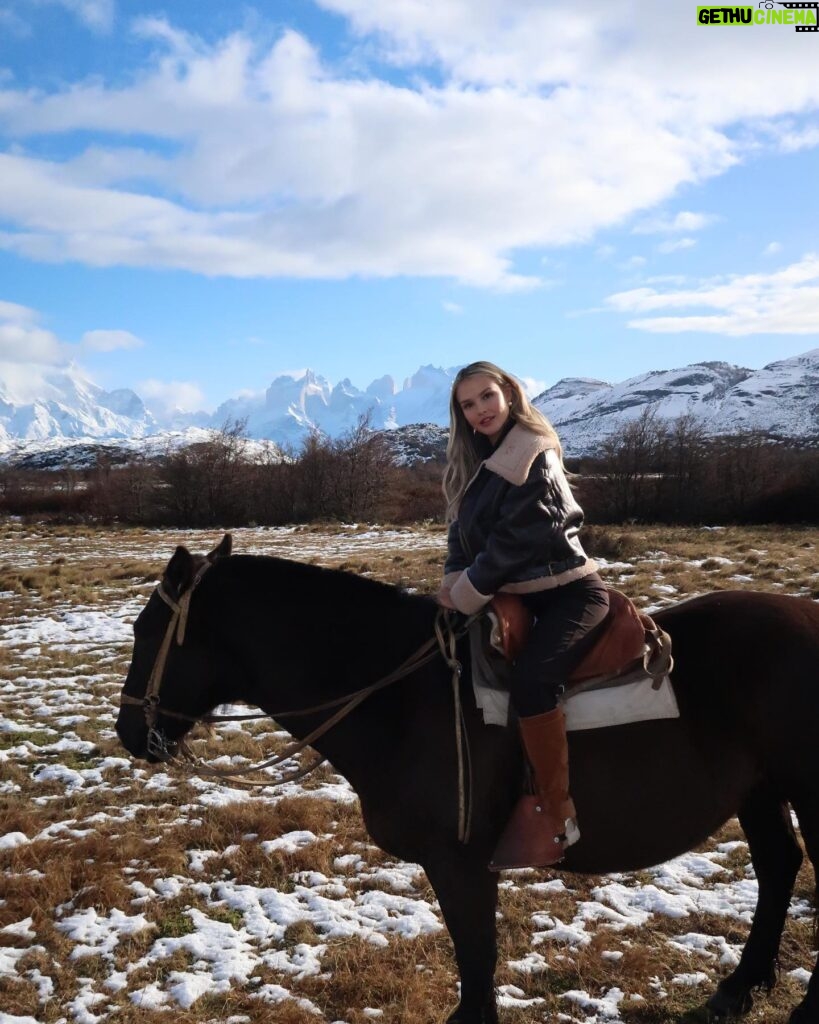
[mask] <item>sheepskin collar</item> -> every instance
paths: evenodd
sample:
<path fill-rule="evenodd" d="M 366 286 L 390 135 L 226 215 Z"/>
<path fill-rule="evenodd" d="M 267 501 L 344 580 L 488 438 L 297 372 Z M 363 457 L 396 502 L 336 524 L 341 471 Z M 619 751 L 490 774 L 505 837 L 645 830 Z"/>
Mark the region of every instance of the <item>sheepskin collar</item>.
<path fill-rule="evenodd" d="M 540 453 L 554 446 L 549 438 L 532 432 L 519 424 L 515 424 L 484 464 L 486 468 L 500 476 L 511 484 L 520 486 L 526 481 L 533 462 Z"/>

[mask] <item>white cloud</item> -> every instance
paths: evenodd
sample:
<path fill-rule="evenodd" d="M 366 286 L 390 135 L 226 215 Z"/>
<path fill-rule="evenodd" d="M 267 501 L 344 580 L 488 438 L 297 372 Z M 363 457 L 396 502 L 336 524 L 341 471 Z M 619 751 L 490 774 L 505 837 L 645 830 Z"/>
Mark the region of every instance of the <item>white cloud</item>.
<path fill-rule="evenodd" d="M 64 360 L 59 341 L 52 332 L 39 328 L 16 323 L 0 322 L 0 359 L 18 362 L 34 362 L 44 364 L 55 364 Z"/>
<path fill-rule="evenodd" d="M 163 381 L 156 379 L 148 379 L 139 383 L 135 389 L 143 399 L 147 408 L 153 413 L 163 418 L 172 415 L 176 412 L 193 412 L 203 408 L 205 399 L 202 391 L 196 383 L 189 381 Z"/>
<path fill-rule="evenodd" d="M 637 270 L 645 266 L 647 261 L 645 257 L 638 255 L 633 255 L 626 260 L 618 264 L 618 269 L 628 271 Z"/>
<path fill-rule="evenodd" d="M 79 345 L 71 345 L 60 340 L 53 332 L 42 327 L 40 323 L 41 314 L 33 308 L 0 299 L 0 361 L 43 366 L 64 365 L 82 351 L 111 352 L 116 350 L 136 348 L 143 344 L 142 340 L 125 330 L 91 330 L 84 333 Z"/>
<path fill-rule="evenodd" d="M 648 285 L 652 285 L 656 284 L 665 285 L 673 285 L 681 287 L 689 283 L 689 278 L 681 274 L 658 274 L 644 278 L 643 284 Z"/>
<path fill-rule="evenodd" d="M 800 130 L 787 130 L 780 135 L 780 146 L 783 152 L 792 153 L 805 149 L 819 147 L 819 127 L 810 127 Z"/>
<path fill-rule="evenodd" d="M 773 241 L 767 245 L 763 251 L 762 256 L 769 256 L 778 254 L 783 248 L 780 242 Z"/>
<path fill-rule="evenodd" d="M 109 352 L 122 349 L 132 349 L 140 347 L 145 343 L 139 338 L 126 330 L 92 330 L 84 333 L 81 340 L 81 346 L 86 349 L 101 352 Z"/>
<path fill-rule="evenodd" d="M 518 251 L 580 243 L 667 202 L 682 189 L 722 173 L 755 147 L 780 145 L 774 133 L 754 130 L 763 122 L 796 111 L 803 115 L 817 107 L 815 54 L 780 32 L 703 32 L 684 4 L 657 6 L 645 0 L 591 0 L 559 8 L 526 0 L 411 0 L 375 6 L 370 0 L 322 0 L 322 6 L 341 14 L 403 64 L 434 61 L 439 70 L 434 87 L 415 77 L 409 86 L 328 66 L 306 38 L 289 29 L 269 48 L 240 31 L 212 45 L 184 33 L 160 18 L 142 19 L 136 28 L 157 47 L 149 64 L 134 70 L 124 87 L 93 80 L 75 82 L 52 94 L 8 87 L 0 92 L 0 128 L 18 143 L 1 158 L 0 247 L 37 260 L 179 268 L 210 275 L 316 278 L 412 275 L 446 276 L 477 286 L 514 290 L 538 287 L 538 278 L 515 273 L 513 257 Z M 72 158 L 34 159 L 21 145 L 26 138 L 78 132 L 106 135 Z M 709 215 L 687 211 L 668 217 L 670 233 L 701 230 Z"/>
<path fill-rule="evenodd" d="M 687 237 L 679 239 L 670 239 L 660 243 L 657 247 L 658 251 L 662 253 L 667 254 L 677 251 L 688 249 L 693 247 L 697 244 L 696 239 Z"/>
<path fill-rule="evenodd" d="M 73 14 L 89 28 L 96 32 L 107 33 L 112 30 L 114 19 L 114 0 L 36 0 L 41 4 L 47 3 L 56 4 L 65 8 Z"/>
<path fill-rule="evenodd" d="M 0 300 L 0 320 L 13 322 L 30 324 L 39 319 L 39 315 L 36 310 L 16 303 Z"/>
<path fill-rule="evenodd" d="M 807 254 L 802 260 L 774 273 L 737 275 L 724 279 L 705 281 L 693 288 L 665 291 L 644 287 L 611 295 L 606 300 L 609 308 L 618 312 L 644 314 L 664 310 L 697 309 L 697 313 L 656 317 L 641 316 L 628 322 L 630 327 L 657 333 L 699 331 L 730 336 L 745 336 L 757 334 L 788 334 L 799 335 L 819 333 L 819 255 Z"/>
<path fill-rule="evenodd" d="M 534 398 L 546 389 L 546 383 L 545 381 L 529 377 L 518 377 L 518 379 L 523 386 L 524 390 L 529 398 Z"/>
<path fill-rule="evenodd" d="M 774 77 L 780 86 L 791 67 L 796 90 L 808 97 L 815 55 L 794 45 L 793 31 L 707 31 L 698 26 L 689 5 L 679 1 L 658 6 L 655 0 L 589 0 L 573 5 L 517 0 L 415 0 L 378 4 L 368 0 L 318 0 L 320 6 L 349 18 L 360 35 L 376 34 L 386 55 L 400 64 L 433 63 L 456 80 L 487 85 L 550 86 L 562 87 L 586 81 L 596 93 L 601 85 L 622 84 L 634 89 L 639 81 L 646 82 L 659 101 L 696 98 L 703 104 L 690 115 L 702 121 L 724 117 L 732 121 L 740 111 L 769 117 L 783 99 L 768 94 Z"/>
<path fill-rule="evenodd" d="M 65 350 L 56 335 L 38 325 L 38 315 L 36 311 L 28 307 L 5 301 L 0 301 L 0 360 L 19 364 L 30 363 L 53 365 L 66 361 Z"/>
<path fill-rule="evenodd" d="M 449 301 L 442 302 L 443 309 L 449 314 L 458 315 L 463 313 L 463 307 L 457 303 Z"/>
<path fill-rule="evenodd" d="M 185 32 L 174 28 L 161 16 L 147 16 L 135 18 L 131 25 L 132 32 L 139 37 L 164 41 L 175 51 L 188 57 L 194 56 L 196 52 L 195 40 Z"/>
<path fill-rule="evenodd" d="M 633 230 L 634 234 L 650 234 L 661 233 L 668 234 L 701 231 L 718 219 L 713 215 L 688 211 L 680 211 L 675 216 L 663 215 L 650 218 L 635 226 Z"/>
<path fill-rule="evenodd" d="M 59 391 L 49 379 L 54 367 L 36 363 L 3 358 L 1 345 L 0 347 L 0 381 L 2 385 L 3 398 L 14 405 L 22 405 L 40 400 L 59 397 Z"/>

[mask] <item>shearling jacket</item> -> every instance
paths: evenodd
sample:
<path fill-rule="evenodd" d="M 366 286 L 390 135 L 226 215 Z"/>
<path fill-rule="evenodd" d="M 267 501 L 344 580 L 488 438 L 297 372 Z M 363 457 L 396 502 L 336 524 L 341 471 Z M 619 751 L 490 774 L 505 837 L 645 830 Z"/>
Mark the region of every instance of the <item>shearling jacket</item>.
<path fill-rule="evenodd" d="M 548 439 L 515 423 L 473 476 L 463 495 L 456 520 L 450 523 L 444 585 L 451 587 L 451 600 L 458 610 L 469 615 L 481 609 L 498 590 L 525 594 L 555 587 L 583 577 L 597 570 L 595 563 L 587 557 L 577 535 L 584 518 L 568 484 L 559 456 Z"/>

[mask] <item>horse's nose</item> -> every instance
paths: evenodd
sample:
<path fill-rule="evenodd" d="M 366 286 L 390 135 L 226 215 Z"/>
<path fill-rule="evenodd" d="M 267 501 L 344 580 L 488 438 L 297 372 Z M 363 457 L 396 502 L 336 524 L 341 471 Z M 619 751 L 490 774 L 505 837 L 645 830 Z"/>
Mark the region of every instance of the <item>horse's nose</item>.
<path fill-rule="evenodd" d="M 136 717 L 128 712 L 139 709 L 128 709 L 122 708 L 119 712 L 115 727 L 118 736 L 123 746 L 133 757 L 144 760 L 147 755 L 147 737 L 145 724 Z"/>

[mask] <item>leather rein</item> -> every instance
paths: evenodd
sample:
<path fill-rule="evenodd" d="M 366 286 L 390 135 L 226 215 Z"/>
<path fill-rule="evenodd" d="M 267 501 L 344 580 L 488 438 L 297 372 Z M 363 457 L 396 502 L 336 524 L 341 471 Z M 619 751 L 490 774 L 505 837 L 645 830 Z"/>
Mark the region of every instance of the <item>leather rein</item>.
<path fill-rule="evenodd" d="M 460 842 L 468 842 L 471 825 L 471 786 L 466 785 L 466 774 L 471 775 L 471 760 L 460 696 L 460 679 L 462 667 L 456 656 L 456 643 L 468 630 L 476 616 L 471 616 L 456 629 L 454 612 L 440 607 L 436 614 L 433 637 L 426 641 L 394 670 L 371 684 L 344 696 L 307 708 L 268 713 L 193 716 L 161 707 L 160 692 L 167 660 L 174 638 L 180 647 L 184 642 L 192 594 L 212 563 L 205 561 L 198 569 L 189 588 L 175 601 L 160 581 L 155 592 L 172 611 L 142 699 L 122 693 L 119 704 L 143 708 L 148 729 L 147 750 L 161 762 L 171 764 L 192 775 L 197 774 L 248 787 L 274 787 L 302 780 L 327 759 L 320 755 L 306 767 L 280 779 L 255 780 L 230 769 L 215 768 L 195 754 L 185 739 L 170 743 L 157 725 L 160 715 L 197 724 L 211 725 L 215 723 L 304 716 L 337 708 L 338 710 L 301 740 L 289 744 L 280 754 L 244 769 L 253 773 L 276 767 L 290 760 L 335 726 L 371 695 L 407 677 L 441 654 L 450 670 L 454 705 L 459 797 L 458 834 Z"/>

